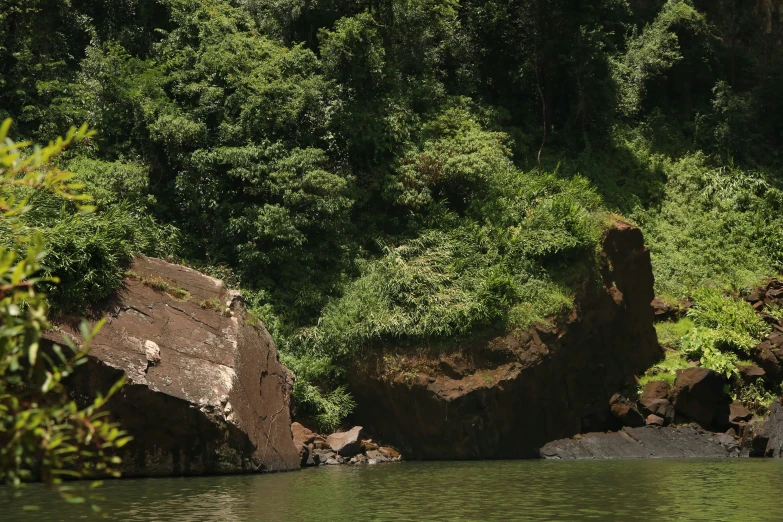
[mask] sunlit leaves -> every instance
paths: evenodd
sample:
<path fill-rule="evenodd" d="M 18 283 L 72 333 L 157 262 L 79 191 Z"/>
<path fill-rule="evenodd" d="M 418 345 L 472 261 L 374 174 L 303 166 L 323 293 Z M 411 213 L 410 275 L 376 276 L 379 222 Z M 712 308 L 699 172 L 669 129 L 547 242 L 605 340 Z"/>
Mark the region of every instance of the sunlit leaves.
<path fill-rule="evenodd" d="M 45 342 L 42 335 L 52 328 L 47 318 L 47 303 L 39 288 L 42 283 L 57 284 L 57 279 L 43 277 L 44 244 L 41 234 L 34 232 L 17 218 L 32 210 L 27 198 L 35 191 L 46 191 L 63 199 L 77 202 L 88 201 L 89 197 L 78 192 L 80 185 L 71 182 L 73 174 L 54 168 L 50 163 L 63 149 L 92 135 L 86 126 L 71 131 L 46 147 L 31 147 L 27 144 L 15 144 L 7 137 L 11 121 L 6 121 L 0 129 L 0 198 L 5 211 L 0 217 L 0 225 L 10 232 L 18 249 L 0 245 L 0 482 L 17 487 L 25 480 L 40 479 L 57 488 L 69 502 L 82 503 L 86 500 L 61 484 L 64 478 L 80 478 L 91 473 L 118 476 L 113 448 L 127 443 L 127 438 L 117 425 L 105 420 L 106 413 L 102 409 L 122 383 L 115 385 L 105 397 L 101 395 L 84 407 L 77 405 L 66 393 L 61 382 L 86 361 L 89 343 L 97 334 L 103 322 L 91 327 L 84 323 L 81 329 L 82 338 L 78 345 L 65 334 L 61 347 Z M 20 187 L 30 191 L 19 198 L 14 197 Z M 83 205 L 78 208 L 83 213 L 91 212 L 91 207 Z"/>

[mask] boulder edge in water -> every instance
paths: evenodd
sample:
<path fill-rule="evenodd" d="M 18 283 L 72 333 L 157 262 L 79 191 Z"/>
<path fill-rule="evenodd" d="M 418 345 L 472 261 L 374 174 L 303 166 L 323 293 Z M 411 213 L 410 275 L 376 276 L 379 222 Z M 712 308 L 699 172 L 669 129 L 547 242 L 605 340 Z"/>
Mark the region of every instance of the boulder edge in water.
<path fill-rule="evenodd" d="M 106 405 L 111 414 L 134 439 L 121 451 L 123 475 L 128 476 L 189 475 L 293 470 L 300 468 L 300 457 L 294 445 L 291 430 L 290 397 L 295 376 L 279 362 L 276 348 L 265 326 L 247 314 L 238 292 L 228 290 L 222 282 L 191 269 L 158 259 L 138 256 L 126 274 L 125 286 L 94 315 L 106 318 L 106 323 L 93 341 L 88 363 L 67 384 L 76 397 L 91 397 L 106 390 L 124 374 L 128 382 Z M 71 335 L 78 331 L 78 321 L 65 318 L 59 324 L 59 332 L 47 336 L 56 342 L 59 335 Z"/>

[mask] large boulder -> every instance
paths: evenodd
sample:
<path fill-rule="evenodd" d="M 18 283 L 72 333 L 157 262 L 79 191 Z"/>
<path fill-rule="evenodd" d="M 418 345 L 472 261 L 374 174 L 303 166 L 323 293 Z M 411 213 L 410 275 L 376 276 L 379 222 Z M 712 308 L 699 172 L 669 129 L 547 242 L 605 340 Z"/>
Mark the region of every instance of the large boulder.
<path fill-rule="evenodd" d="M 398 447 L 408 459 L 460 459 L 537 457 L 539 449 L 545 442 L 587 431 L 604 430 L 619 424 L 610 411 L 609 400 L 614 393 L 634 387 L 637 377 L 663 356 L 653 325 L 653 277 L 649 253 L 640 230 L 618 221 L 605 235 L 600 271 L 584 271 L 572 314 L 546 326 L 538 325 L 525 331 L 500 331 L 464 342 L 454 341 L 450 346 L 388 346 L 369 351 L 355 361 L 348 375 L 357 406 L 353 421 L 372 428 L 373 435 Z"/>
<path fill-rule="evenodd" d="M 95 315 L 106 319 L 106 323 L 92 343 L 88 363 L 67 383 L 75 395 L 86 398 L 105 391 L 123 375 L 127 381 L 123 388 L 107 405 L 109 412 L 134 439 L 121 452 L 123 474 L 130 476 L 186 475 L 290 470 L 299 468 L 300 458 L 291 435 L 290 398 L 294 375 L 279 362 L 276 347 L 264 326 L 247 315 L 238 292 L 229 291 L 222 282 L 180 265 L 142 256 L 134 261 L 126 277 L 124 288 Z M 60 332 L 47 337 L 56 342 L 60 335 L 74 335 L 79 326 L 65 318 L 59 324 Z"/>
<path fill-rule="evenodd" d="M 726 381 L 722 375 L 712 370 L 700 367 L 692 367 L 683 370 L 679 370 L 673 387 L 670 394 L 675 411 L 707 428 L 720 423 L 718 419 L 728 403 L 724 388 Z"/>
<path fill-rule="evenodd" d="M 335 432 L 327 437 L 326 442 L 331 448 L 341 456 L 346 457 L 351 457 L 361 452 L 361 433 L 363 428 L 360 426 L 357 426 L 345 432 Z"/>

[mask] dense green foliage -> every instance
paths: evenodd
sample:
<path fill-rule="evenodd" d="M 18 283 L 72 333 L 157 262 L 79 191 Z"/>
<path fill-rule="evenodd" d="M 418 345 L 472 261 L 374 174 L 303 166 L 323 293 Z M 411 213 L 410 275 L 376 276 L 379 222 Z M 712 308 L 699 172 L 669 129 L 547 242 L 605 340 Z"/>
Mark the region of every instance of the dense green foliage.
<path fill-rule="evenodd" d="M 39 291 L 43 283 L 56 284 L 56 279 L 43 277 L 42 260 L 47 259 L 42 234 L 26 225 L 26 221 L 37 206 L 34 195 L 42 193 L 74 203 L 80 217 L 93 209 L 83 204 L 87 197 L 78 193 L 80 187 L 71 173 L 60 171 L 49 162 L 71 143 L 79 143 L 90 135 L 85 127 L 72 130 L 65 139 L 59 139 L 47 147 L 28 150 L 29 144 L 14 142 L 7 138 L 11 122 L 7 119 L 0 128 L 0 226 L 13 243 L 10 248 L 0 245 L 0 395 L 0 483 L 18 488 L 25 480 L 38 479 L 57 488 L 69 502 L 84 502 L 86 498 L 74 494 L 74 487 L 62 485 L 63 478 L 81 478 L 95 474 L 120 476 L 115 467 L 120 459 L 110 453 L 130 440 L 119 428 L 105 419 L 108 412 L 101 411 L 106 402 L 122 384 L 121 379 L 106 396 L 100 394 L 85 407 L 81 407 L 69 395 L 62 382 L 87 360 L 88 344 L 100 328 L 101 322 L 91 331 L 83 324 L 81 346 L 76 346 L 66 335 L 65 346 L 52 345 L 49 349 L 41 337 L 51 326 L 47 318 L 46 296 Z M 20 197 L 20 190 L 28 195 Z"/>
<path fill-rule="evenodd" d="M 98 212 L 86 216 L 45 195 L 26 219 L 46 237 L 52 271 L 64 281 L 51 295 L 58 308 L 75 308 L 103 298 L 119 283 L 123 265 L 135 251 L 170 255 L 242 285 L 249 304 L 274 334 L 287 363 L 299 376 L 295 392 L 300 415 L 313 415 L 325 426 L 335 425 L 353 404 L 340 378 L 348 360 L 372 346 L 434 344 L 550 319 L 570 308 L 579 274 L 595 269 L 595 250 L 607 210 L 641 225 L 652 251 L 658 294 L 670 300 L 694 296 L 708 282 L 721 291 L 742 289 L 783 267 L 780 157 L 783 68 L 777 2 L 685 0 L 630 2 L 622 0 L 325 0 L 0 0 L 0 116 L 14 116 L 20 136 L 48 140 L 63 128 L 86 121 L 100 132 L 98 139 L 71 149 L 59 160 L 95 193 Z"/>
<path fill-rule="evenodd" d="M 737 365 L 752 363 L 748 360 L 752 350 L 771 329 L 746 301 L 725 295 L 715 287 L 700 287 L 693 292 L 694 307 L 688 310 L 687 317 L 675 322 L 664 322 L 656 325 L 659 341 L 667 350 L 665 360 L 649 369 L 639 382 L 640 389 L 651 380 L 662 380 L 671 384 L 675 379 L 677 370 L 689 367 L 689 361 L 698 361 L 701 366 L 718 372 L 728 377 L 739 377 Z M 746 384 L 740 379 L 732 379 L 734 396 L 760 412 L 769 405 L 775 395 L 781 393 L 780 383 L 770 383 L 760 379 Z"/>

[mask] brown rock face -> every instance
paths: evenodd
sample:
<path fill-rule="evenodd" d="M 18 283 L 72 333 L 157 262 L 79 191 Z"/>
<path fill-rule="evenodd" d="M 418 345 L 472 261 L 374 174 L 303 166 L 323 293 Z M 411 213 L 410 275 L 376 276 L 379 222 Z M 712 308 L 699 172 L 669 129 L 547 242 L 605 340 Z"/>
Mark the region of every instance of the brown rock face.
<path fill-rule="evenodd" d="M 291 425 L 291 429 L 294 440 L 299 442 L 305 445 L 310 444 L 314 442 L 316 438 L 320 438 L 318 435 L 298 422 L 293 422 Z"/>
<path fill-rule="evenodd" d="M 650 381 L 644 388 L 642 392 L 642 399 L 667 399 L 670 389 L 669 385 L 663 381 Z"/>
<path fill-rule="evenodd" d="M 662 357 L 653 326 L 653 279 L 649 251 L 645 248 L 641 230 L 619 222 L 604 237 L 601 276 L 585 274 L 574 312 L 554 329 L 539 328 L 480 339 L 423 357 L 420 349 L 375 351 L 356 364 L 348 378 L 358 406 L 353 421 L 365 426 L 373 436 L 394 444 L 408 458 L 451 459 L 537 457 L 545 442 L 587 431 L 602 430 L 617 423 L 609 409 L 609 398 L 615 393 L 633 386 L 636 376 Z"/>
<path fill-rule="evenodd" d="M 707 429 L 719 422 L 718 418 L 727 403 L 724 391 L 725 380 L 723 376 L 712 370 L 699 367 L 694 367 L 679 371 L 673 388 L 671 392 L 672 403 L 677 413 L 684 415 Z"/>
<path fill-rule="evenodd" d="M 132 476 L 186 475 L 299 469 L 300 457 L 292 441 L 289 400 L 294 375 L 279 363 L 274 343 L 263 325 L 250 326 L 238 294 L 231 292 L 219 281 L 187 268 L 151 258 L 138 257 L 130 268 L 136 275 L 126 279 L 126 286 L 106 308 L 106 323 L 93 343 L 89 363 L 68 385 L 77 395 L 90 396 L 106 390 L 124 373 L 127 384 L 108 404 L 109 412 L 134 438 L 122 454 L 124 474 Z M 63 323 L 61 330 L 68 334 L 69 326 Z"/>

